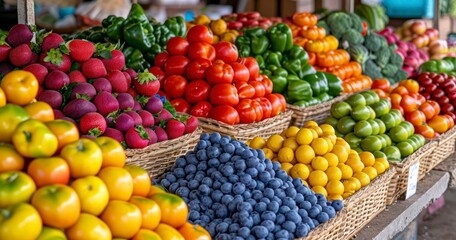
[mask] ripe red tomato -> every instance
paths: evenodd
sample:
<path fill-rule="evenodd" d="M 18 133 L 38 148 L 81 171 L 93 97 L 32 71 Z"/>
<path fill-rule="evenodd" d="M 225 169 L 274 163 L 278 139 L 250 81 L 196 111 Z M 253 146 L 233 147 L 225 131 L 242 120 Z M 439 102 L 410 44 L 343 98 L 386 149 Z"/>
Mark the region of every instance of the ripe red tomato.
<path fill-rule="evenodd" d="M 253 100 L 251 104 L 251 107 L 255 110 L 256 114 L 256 122 L 258 122 L 264 119 L 263 116 L 264 116 L 263 109 L 263 108 L 260 102 L 256 100 Z"/>
<path fill-rule="evenodd" d="M 190 60 L 185 56 L 179 55 L 175 55 L 177 56 L 171 56 L 166 62 L 164 66 L 164 70 L 167 75 L 183 75 L 186 71 L 187 65 L 189 64 Z"/>
<path fill-rule="evenodd" d="M 260 104 L 262 108 L 263 112 L 263 119 L 266 119 L 271 117 L 272 113 L 272 105 L 270 101 L 267 98 L 263 97 L 258 97 L 260 98 L 256 98 L 256 102 L 257 100 Z"/>
<path fill-rule="evenodd" d="M 201 101 L 203 102 L 198 102 L 191 110 L 190 114 L 197 117 L 208 117 L 209 113 L 212 109 L 213 108 L 211 104 L 212 103 L 210 103 L 206 101 Z"/>
<path fill-rule="evenodd" d="M 238 92 L 239 99 L 250 99 L 254 97 L 255 95 L 255 88 L 251 85 L 246 82 L 236 82 L 234 85 L 236 88 Z"/>
<path fill-rule="evenodd" d="M 190 82 L 187 86 L 185 92 L 185 98 L 189 103 L 194 104 L 195 104 L 202 101 L 206 101 L 209 99 L 209 95 L 211 87 L 206 81 L 202 80 L 195 80 L 197 81 Z"/>
<path fill-rule="evenodd" d="M 269 94 L 265 96 L 269 101 L 271 104 L 272 108 L 271 117 L 277 116 L 278 115 L 282 112 L 284 111 L 281 100 L 281 98 L 275 94 Z"/>
<path fill-rule="evenodd" d="M 426 115 L 422 112 L 418 110 L 416 110 L 414 111 L 405 113 L 405 119 L 411 123 L 415 126 L 417 126 L 424 125 L 426 122 Z"/>
<path fill-rule="evenodd" d="M 163 68 L 169 57 L 169 54 L 166 52 L 162 52 L 158 54 L 157 54 L 154 60 L 154 65 L 159 67 L 162 68 Z"/>
<path fill-rule="evenodd" d="M 447 114 L 454 111 L 454 106 L 452 104 L 448 103 L 444 103 L 442 106 L 442 112 L 446 114 Z"/>
<path fill-rule="evenodd" d="M 189 29 L 189 31 L 187 33 L 187 39 L 190 44 L 197 42 L 204 42 L 210 44 L 212 44 L 214 39 L 212 32 L 209 29 L 209 28 L 203 25 L 196 25 Z"/>
<path fill-rule="evenodd" d="M 212 62 L 215 60 L 216 54 L 215 49 L 211 44 L 204 42 L 195 42 L 190 45 L 189 48 L 188 52 L 188 56 L 192 61 L 201 58 L 206 59 Z"/>
<path fill-rule="evenodd" d="M 235 108 L 239 115 L 240 121 L 240 123 L 252 123 L 256 121 L 256 113 L 254 109 L 253 109 L 251 105 L 252 101 L 251 99 L 242 99 L 239 103 Z"/>
<path fill-rule="evenodd" d="M 185 99 L 181 98 L 178 98 L 171 100 L 171 103 L 176 110 L 177 112 L 188 113 L 190 112 L 191 106 Z"/>
<path fill-rule="evenodd" d="M 32 178 L 35 182 L 38 188 L 39 187 L 51 184 L 68 184 L 70 177 L 70 172 L 69 167 L 65 160 L 59 157 L 51 157 L 49 158 L 39 158 L 35 159 L 30 163 L 28 167 L 27 172 Z"/>
<path fill-rule="evenodd" d="M 244 65 L 238 62 L 233 62 L 229 64 L 232 66 L 234 73 L 233 81 L 234 83 L 241 82 L 248 82 L 250 77 L 250 73 L 248 68 Z"/>
<path fill-rule="evenodd" d="M 210 66 L 211 66 L 211 62 L 209 60 L 201 58 L 199 58 L 189 63 L 187 67 L 186 74 L 187 78 L 191 81 L 199 79 L 204 79 L 206 69 Z"/>
<path fill-rule="evenodd" d="M 371 88 L 374 89 L 380 89 L 386 92 L 390 92 L 390 86 L 391 88 L 389 81 L 386 79 L 377 79 L 373 81 Z"/>
<path fill-rule="evenodd" d="M 187 55 L 188 50 L 189 46 L 189 43 L 186 38 L 180 37 L 181 36 L 177 36 L 169 39 L 166 46 L 166 51 L 171 55 Z"/>
<path fill-rule="evenodd" d="M 254 87 L 255 91 L 255 95 L 254 96 L 255 98 L 264 97 L 266 91 L 264 85 L 263 86 L 262 82 L 256 81 L 250 81 L 249 84 Z"/>
<path fill-rule="evenodd" d="M 234 74 L 234 72 L 231 66 L 232 65 L 227 64 L 222 61 L 217 60 L 212 66 L 210 66 L 206 69 L 205 76 L 208 83 L 212 85 L 224 83 L 231 84 L 233 80 Z"/>
<path fill-rule="evenodd" d="M 237 90 L 233 85 L 224 83 L 222 84 L 218 84 L 212 87 L 211 91 L 210 92 L 210 102 L 215 105 L 225 105 L 234 106 L 238 104 L 239 103 L 239 99 L 238 95 Z"/>
<path fill-rule="evenodd" d="M 435 132 L 433 128 L 432 128 L 428 125 L 418 125 L 420 126 L 415 126 L 415 133 L 420 134 L 424 137 L 430 139 L 428 138 L 433 138 L 435 136 Z"/>
<path fill-rule="evenodd" d="M 404 110 L 404 112 L 412 112 L 418 109 L 418 101 L 409 95 L 403 95 L 401 100 L 400 105 Z"/>
<path fill-rule="evenodd" d="M 166 78 L 166 74 L 160 67 L 156 66 L 149 68 L 149 72 L 153 74 L 153 75 L 157 77 L 160 83 L 161 88 L 162 88 L 164 83 L 164 79 Z"/>
<path fill-rule="evenodd" d="M 237 124 L 240 122 L 240 118 L 238 113 L 234 107 L 227 105 L 221 105 L 215 107 L 210 111 L 209 116 L 211 118 L 224 123 L 231 125 Z"/>
<path fill-rule="evenodd" d="M 255 58 L 251 57 L 246 57 L 248 58 L 239 58 L 238 61 L 239 62 L 247 67 L 249 71 L 250 76 L 249 79 L 251 81 L 255 80 L 258 77 L 259 73 L 259 67 L 258 63 Z"/>
<path fill-rule="evenodd" d="M 214 46 L 216 50 L 216 58 L 222 60 L 226 63 L 230 63 L 235 62 L 238 58 L 238 52 L 237 47 L 233 44 L 229 42 L 224 41 L 220 41 L 222 42 L 219 42 Z"/>
<path fill-rule="evenodd" d="M 281 109 L 283 113 L 284 111 L 285 113 L 287 105 L 285 97 L 282 94 L 278 93 L 273 93 L 275 94 L 271 94 L 277 96 L 280 100 L 282 107 Z"/>
<path fill-rule="evenodd" d="M 272 93 L 273 86 L 273 82 L 265 75 L 263 75 L 263 78 L 262 83 L 264 87 L 265 91 L 265 95 L 268 95 Z"/>
<path fill-rule="evenodd" d="M 181 98 L 184 96 L 185 91 L 187 84 L 187 80 L 183 77 L 179 75 L 172 75 L 167 77 L 164 81 L 164 90 L 166 94 L 170 99 Z"/>
<path fill-rule="evenodd" d="M 432 106 L 435 110 L 435 112 L 434 116 L 438 115 L 439 113 L 440 115 L 441 110 L 440 106 L 437 102 L 432 100 L 427 100 L 429 101 L 425 101 L 427 102 L 432 105 Z"/>
<path fill-rule="evenodd" d="M 435 116 L 435 110 L 433 106 L 428 102 L 424 102 L 424 103 L 420 105 L 419 110 L 424 113 L 425 116 L 427 120 L 428 120 Z"/>

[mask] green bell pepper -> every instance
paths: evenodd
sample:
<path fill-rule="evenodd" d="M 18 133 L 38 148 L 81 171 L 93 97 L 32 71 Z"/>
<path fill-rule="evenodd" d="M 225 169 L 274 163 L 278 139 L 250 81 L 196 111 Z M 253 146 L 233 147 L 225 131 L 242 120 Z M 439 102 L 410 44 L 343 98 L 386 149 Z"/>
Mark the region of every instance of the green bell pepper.
<path fill-rule="evenodd" d="M 268 50 L 263 54 L 263 57 L 266 63 L 271 64 L 269 65 L 281 66 L 282 54 L 281 52 L 275 52 Z"/>
<path fill-rule="evenodd" d="M 155 38 L 153 28 L 143 10 L 141 6 L 135 3 L 133 4 L 127 19 L 126 19 L 124 23 L 123 36 L 125 40 L 128 45 L 133 46 L 144 52 L 149 50 L 155 42 Z"/>
<path fill-rule="evenodd" d="M 255 58 L 257 62 L 260 69 L 264 68 L 266 65 L 265 61 L 262 55 L 256 55 Z"/>
<path fill-rule="evenodd" d="M 307 63 L 308 59 L 308 55 L 307 53 L 301 46 L 294 44 L 288 51 L 284 53 L 284 57 L 286 57 L 286 59 L 300 59 L 303 63 Z"/>
<path fill-rule="evenodd" d="M 176 36 L 184 36 L 186 32 L 186 25 L 183 17 L 181 16 L 176 16 L 174 17 L 169 18 L 164 22 L 164 26 L 165 26 Z"/>
<path fill-rule="evenodd" d="M 281 68 L 276 68 L 278 69 L 273 70 L 271 75 L 268 75 L 268 76 L 273 83 L 273 93 L 282 93 L 286 90 L 288 82 L 287 77 L 288 77 L 288 73 L 285 69 Z"/>
<path fill-rule="evenodd" d="M 448 59 L 436 60 L 431 60 L 422 64 L 419 69 L 419 71 L 420 73 L 424 72 L 428 72 L 445 73 L 452 71 L 455 67 L 453 63 L 450 59 L 446 58 Z"/>
<path fill-rule="evenodd" d="M 301 72 L 300 70 L 301 75 L 300 76 L 301 78 L 307 75 L 316 73 L 317 71 L 309 64 L 307 63 L 301 66 Z"/>
<path fill-rule="evenodd" d="M 251 44 L 250 38 L 249 38 L 246 36 L 240 36 L 236 38 L 235 45 L 236 45 L 238 49 L 239 57 L 246 57 L 250 56 L 251 52 L 250 44 Z"/>
<path fill-rule="evenodd" d="M 266 36 L 266 31 L 264 29 L 257 27 L 256 28 L 248 29 L 245 31 L 243 36 L 245 36 L 249 38 L 255 37 Z"/>
<path fill-rule="evenodd" d="M 298 79 L 300 78 L 293 74 L 288 74 L 287 79 L 288 83 L 290 81 L 296 80 L 300 80 L 302 79 Z"/>
<path fill-rule="evenodd" d="M 143 55 L 141 51 L 137 49 L 130 46 L 123 49 L 123 52 L 125 56 L 126 61 L 126 65 L 128 68 L 132 68 L 137 70 L 138 71 L 142 71 L 150 67 L 149 63 L 145 60 Z"/>
<path fill-rule="evenodd" d="M 333 74 L 325 72 L 320 72 L 323 74 L 324 74 L 327 80 L 328 88 L 328 93 L 329 95 L 334 97 L 339 96 L 342 91 L 342 80 L 337 76 Z"/>
<path fill-rule="evenodd" d="M 298 59 L 291 59 L 284 62 L 283 63 L 283 68 L 284 68 L 290 73 L 292 73 L 298 76 L 298 77 L 302 77 L 300 76 L 301 66 L 301 61 Z"/>
<path fill-rule="evenodd" d="M 125 19 L 122 17 L 117 17 L 113 15 L 110 15 L 110 16 L 102 21 L 103 30 L 108 38 L 113 41 L 116 42 L 120 40 L 122 36 L 122 32 L 123 26 Z"/>
<path fill-rule="evenodd" d="M 304 76 L 303 80 L 307 81 L 310 85 L 312 89 L 313 95 L 315 97 L 319 96 L 320 94 L 325 93 L 328 91 L 328 85 L 327 80 L 324 74 L 317 72 L 317 73 Z"/>
<path fill-rule="evenodd" d="M 332 99 L 332 95 L 331 97 L 328 93 L 324 92 L 324 93 L 319 94 L 321 95 L 316 96 L 316 100 L 317 99 L 321 102 L 325 102 L 330 100 Z"/>
<path fill-rule="evenodd" d="M 313 95 L 311 87 L 309 83 L 305 81 L 301 80 L 289 80 L 287 90 L 289 99 L 291 102 L 295 102 L 303 100 L 308 100 L 312 99 L 312 95 Z"/>
<path fill-rule="evenodd" d="M 319 99 L 315 98 L 311 98 L 310 100 L 303 100 L 295 102 L 291 105 L 294 105 L 300 107 L 306 107 L 310 106 L 315 105 L 321 102 Z"/>
<path fill-rule="evenodd" d="M 252 36 L 251 39 L 251 49 L 253 54 L 256 55 L 262 55 L 269 47 L 269 39 L 264 35 L 260 36 Z"/>
<path fill-rule="evenodd" d="M 267 30 L 267 32 L 268 36 L 271 43 L 271 47 L 273 51 L 277 51 L 282 52 L 286 51 L 292 48 L 293 44 L 293 39 L 291 30 L 287 25 L 283 23 L 280 23 L 276 25 L 271 27 Z"/>

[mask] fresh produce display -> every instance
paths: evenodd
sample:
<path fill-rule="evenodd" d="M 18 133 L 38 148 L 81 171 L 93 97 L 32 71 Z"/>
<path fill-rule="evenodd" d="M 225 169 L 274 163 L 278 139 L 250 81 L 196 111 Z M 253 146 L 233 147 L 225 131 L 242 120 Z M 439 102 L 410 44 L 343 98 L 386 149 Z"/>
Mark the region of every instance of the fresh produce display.
<path fill-rule="evenodd" d="M 388 80 L 375 80 L 373 86 L 373 90 L 377 92 L 379 96 L 390 100 L 393 109 L 397 109 L 401 112 L 405 119 L 414 125 L 415 129 L 415 133 L 421 134 L 426 138 L 433 138 L 438 136 L 453 127 L 455 114 L 452 100 L 447 97 L 451 91 L 455 90 L 455 77 L 447 78 L 443 84 L 441 79 L 445 76 L 431 73 L 422 73 L 419 78 L 423 85 L 420 86 L 418 82 L 410 79 L 404 80 L 399 82 L 397 87 L 393 89 L 389 86 Z M 442 83 L 436 83 L 435 79 Z"/>
<path fill-rule="evenodd" d="M 374 31 L 379 31 L 383 30 L 386 26 L 388 24 L 389 20 L 388 16 L 386 14 L 385 10 L 381 5 L 375 4 L 360 4 L 355 7 L 355 12 L 361 19 L 365 21 L 369 29 L 371 29 Z"/>
<path fill-rule="evenodd" d="M 439 73 L 444 73 L 449 75 L 456 76 L 456 57 L 445 57 L 445 58 L 438 60 L 434 59 L 426 62 L 420 65 L 419 72 L 420 73 L 428 72 Z"/>
<path fill-rule="evenodd" d="M 342 200 L 329 201 L 321 194 L 315 194 L 298 178 L 293 179 L 284 171 L 280 169 L 280 164 L 267 159 L 262 150 L 254 150 L 243 143 L 226 136 L 222 136 L 218 133 L 202 134 L 200 140 L 194 150 L 178 158 L 170 172 L 165 173 L 164 177 L 160 182 L 167 190 L 180 196 L 188 203 L 189 211 L 189 221 L 204 226 L 215 239 L 292 239 L 306 236 L 315 227 L 326 222 L 335 216 L 337 211 L 342 210 L 343 204 Z"/>
<path fill-rule="evenodd" d="M 341 12 L 334 12 L 318 22 L 317 25 L 325 28 L 327 33 L 333 35 L 339 39 L 339 47 L 345 49 L 349 52 L 351 59 L 361 64 L 363 73 L 373 79 L 378 79 L 385 78 L 394 83 L 407 78 L 408 74 L 402 69 L 403 59 L 399 54 L 395 52 L 396 46 L 392 45 L 388 46 L 388 43 L 385 38 L 369 29 L 367 29 L 358 15 Z"/>
<path fill-rule="evenodd" d="M 228 124 L 251 123 L 276 116 L 286 110 L 285 98 L 279 94 L 272 94 L 273 83 L 265 74 L 259 74 L 258 62 L 253 58 L 238 58 L 238 53 L 234 45 L 229 42 L 220 42 L 213 45 L 213 36 L 205 25 L 196 25 L 189 30 L 186 38 L 179 37 L 171 38 L 167 46 L 167 52 L 160 53 L 156 58 L 155 65 L 149 71 L 158 76 L 163 92 L 178 112 L 184 112 L 199 117 L 208 117 Z"/>
<path fill-rule="evenodd" d="M 439 30 L 432 28 L 427 28 L 426 24 L 424 20 L 420 20 L 412 19 L 414 20 L 409 20 L 405 22 L 402 26 L 396 29 L 396 33 L 402 40 L 409 41 L 416 45 L 420 49 L 428 46 L 434 41 L 439 39 Z M 445 49 L 440 49 L 443 50 Z"/>
<path fill-rule="evenodd" d="M 292 125 L 281 134 L 273 135 L 266 140 L 260 137 L 255 137 L 248 143 L 251 148 L 263 150 L 266 157 L 274 162 L 280 162 L 281 168 L 294 178 L 299 178 L 316 193 L 322 194 L 330 200 L 342 199 L 350 196 L 368 184 L 378 176 L 386 171 L 389 167 L 389 163 L 385 158 L 381 157 L 376 158 L 371 152 L 363 152 L 359 153 L 351 149 L 350 145 L 342 138 L 336 137 L 334 128 L 328 124 L 319 125 L 315 122 L 309 120 L 302 129 Z"/>
<path fill-rule="evenodd" d="M 415 130 L 411 122 L 405 121 L 401 113 L 398 109 L 392 109 L 390 100 L 385 99 L 381 99 L 375 91 L 369 90 L 364 92 L 351 95 L 347 100 L 333 104 L 331 108 L 331 116 L 326 119 L 326 122 L 335 128 L 336 135 L 344 138 L 351 148 L 359 152 L 366 151 L 373 153 L 375 157 L 382 157 L 390 161 L 401 161 L 425 144 L 425 138 L 419 134 L 414 134 Z"/>
<path fill-rule="evenodd" d="M 147 172 L 142 167 L 125 165 L 126 155 L 120 143 L 110 137 L 102 137 L 92 140 L 80 137 L 75 125 L 65 120 L 55 120 L 52 112 L 45 102 L 33 101 L 38 91 L 39 82 L 33 74 L 22 70 L 18 70 L 6 74 L 1 81 L 0 93 L 0 130 L 2 134 L 0 140 L 0 210 L 3 214 L 0 218 L 0 239 L 7 239 L 107 239 L 118 238 L 143 239 L 147 237 L 155 239 L 187 239 L 198 234 L 204 239 L 211 239 L 207 231 L 201 227 L 187 222 L 188 208 L 183 199 L 173 194 L 167 193 L 152 184 Z"/>
<path fill-rule="evenodd" d="M 308 63 L 308 54 L 302 47 L 293 43 L 291 30 L 285 23 L 279 23 L 266 30 L 259 28 L 250 29 L 245 31 L 243 36 L 239 36 L 236 40 L 236 44 L 238 48 L 240 57 L 253 56 L 257 59 L 261 71 L 272 80 L 273 86 L 272 93 L 283 93 L 288 103 L 303 107 L 317 104 L 331 99 L 342 92 L 341 81 L 337 76 L 328 73 L 318 72 Z"/>
<path fill-rule="evenodd" d="M 248 29 L 259 27 L 265 29 L 265 30 L 275 24 L 282 22 L 282 19 L 279 17 L 267 17 L 261 16 L 260 12 L 246 12 L 244 13 L 235 13 L 222 16 L 221 20 L 224 20 L 227 24 L 228 29 L 232 29 L 241 32 L 243 32 Z"/>
<path fill-rule="evenodd" d="M 145 14 L 143 8 L 137 3 L 133 3 L 127 19 L 112 15 L 102 21 L 102 26 L 96 26 L 84 31 L 73 34 L 68 38 L 85 39 L 97 43 L 111 43 L 115 44 L 120 43 L 125 57 L 127 67 L 138 71 L 142 71 L 150 67 L 154 61 L 156 54 L 162 52 L 170 38 L 176 36 L 184 36 L 186 32 L 186 27 L 184 19 L 180 16 L 169 18 L 162 24 L 158 22 L 154 19 L 149 17 Z"/>
<path fill-rule="evenodd" d="M 239 34 L 239 33 L 236 29 L 232 29 L 228 28 L 227 22 L 223 19 L 211 20 L 208 16 L 204 15 L 198 15 L 193 21 L 189 22 L 186 23 L 186 26 L 187 30 L 196 25 L 204 25 L 209 28 L 212 32 L 214 36 L 214 44 L 219 42 L 220 41 L 225 41 L 233 43 L 235 42 L 236 38 Z"/>
<path fill-rule="evenodd" d="M 362 74 L 362 67 L 357 61 L 350 61 L 350 55 L 345 49 L 337 49 L 339 46 L 339 40 L 332 35 L 326 34 L 325 28 L 316 25 L 317 23 L 317 16 L 306 12 L 301 13 L 296 13 L 292 16 L 291 21 L 287 22 L 292 30 L 294 41 L 297 44 L 305 48 L 309 55 L 309 63 L 318 71 L 322 71 L 331 73 L 341 78 L 343 91 L 346 93 L 351 92 L 357 92 L 363 90 L 369 89 L 372 81 L 368 76 Z"/>
<path fill-rule="evenodd" d="M 177 117 L 171 104 L 155 95 L 159 91 L 160 83 L 152 74 L 147 71 L 138 74 L 132 69 L 125 69 L 125 57 L 121 51 L 116 49 L 112 46 L 97 44 L 84 40 L 76 39 L 66 42 L 56 33 L 43 33 L 37 34 L 37 38 L 42 38 L 39 42 L 33 44 L 35 53 L 28 47 L 29 42 L 19 44 L 14 38 L 21 33 L 18 29 L 23 25 L 17 25 L 10 30 L 7 38 L 9 46 L 14 46 L 9 52 L 1 64 L 12 65 L 32 73 L 37 77 L 40 87 L 37 97 L 38 100 L 48 103 L 48 111 L 53 111 L 56 118 L 69 120 L 76 124 L 82 134 L 96 137 L 102 135 L 114 138 L 129 148 L 143 148 L 151 144 L 169 139 L 173 139 L 194 131 L 197 127 L 198 122 L 195 117 Z M 7 78 L 2 84 L 9 88 L 16 88 L 14 84 L 10 84 Z M 37 54 L 40 58 L 33 59 L 32 54 Z M 23 75 L 19 72 L 14 75 Z"/>

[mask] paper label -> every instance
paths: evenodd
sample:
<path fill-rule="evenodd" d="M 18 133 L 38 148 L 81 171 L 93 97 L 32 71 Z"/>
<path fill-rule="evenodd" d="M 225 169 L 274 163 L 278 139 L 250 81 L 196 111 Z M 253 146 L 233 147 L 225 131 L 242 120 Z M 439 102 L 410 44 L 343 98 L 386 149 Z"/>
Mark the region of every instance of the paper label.
<path fill-rule="evenodd" d="M 410 166 L 408 178 L 408 184 L 405 199 L 407 199 L 412 196 L 416 193 L 418 179 L 419 171 L 419 161 L 414 164 Z"/>

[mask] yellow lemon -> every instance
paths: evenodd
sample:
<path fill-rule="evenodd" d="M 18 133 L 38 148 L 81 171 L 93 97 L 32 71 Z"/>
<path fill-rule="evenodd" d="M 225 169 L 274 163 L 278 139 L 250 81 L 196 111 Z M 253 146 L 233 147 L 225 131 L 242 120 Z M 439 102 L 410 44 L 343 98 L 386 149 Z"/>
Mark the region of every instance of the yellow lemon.
<path fill-rule="evenodd" d="M 335 136 L 335 131 L 334 127 L 328 124 L 322 124 L 319 126 L 323 133 L 327 133 L 327 134 Z"/>
<path fill-rule="evenodd" d="M 352 193 L 356 192 L 356 183 L 352 181 L 348 180 L 344 180 L 343 182 L 344 188 L 344 192 Z"/>
<path fill-rule="evenodd" d="M 349 154 L 354 154 L 358 155 L 359 154 L 356 150 L 352 149 L 349 151 Z"/>
<path fill-rule="evenodd" d="M 348 152 L 343 146 L 339 145 L 338 146 L 336 142 L 336 145 L 334 145 L 332 150 L 331 153 L 333 153 L 337 156 L 339 163 L 345 163 L 347 160 L 348 156 Z"/>
<path fill-rule="evenodd" d="M 281 163 L 281 169 L 285 171 L 286 172 L 288 173 L 286 174 L 290 174 L 290 169 L 294 167 L 293 164 L 289 163 Z"/>
<path fill-rule="evenodd" d="M 311 186 L 324 186 L 327 184 L 328 180 L 328 178 L 324 172 L 320 170 L 315 170 L 311 172 L 308 178 L 308 181 Z"/>
<path fill-rule="evenodd" d="M 330 195 L 326 198 L 331 201 L 336 200 L 343 200 L 343 199 L 342 195 L 337 194 L 334 194 Z"/>
<path fill-rule="evenodd" d="M 299 145 L 296 141 L 294 137 L 290 137 L 292 138 L 288 138 L 284 141 L 283 146 L 284 147 L 288 147 L 292 149 L 294 152 L 299 146 Z"/>
<path fill-rule="evenodd" d="M 311 165 L 312 164 L 306 164 L 306 165 L 309 170 L 309 172 L 315 171 L 314 170 Z"/>
<path fill-rule="evenodd" d="M 342 179 L 347 179 L 353 176 L 353 171 L 350 166 L 346 165 L 343 163 L 339 163 L 337 167 L 341 170 L 342 174 Z"/>
<path fill-rule="evenodd" d="M 309 176 L 310 172 L 306 165 L 301 163 L 299 163 L 295 165 L 290 169 L 290 176 L 294 178 L 299 178 L 306 181 Z"/>
<path fill-rule="evenodd" d="M 287 147 L 284 147 L 279 150 L 278 157 L 279 162 L 283 163 L 286 162 L 291 162 L 294 158 L 294 152 L 291 148 Z"/>
<path fill-rule="evenodd" d="M 316 127 L 314 126 L 318 127 L 318 123 L 314 121 L 310 120 L 311 121 L 307 121 L 304 125 L 303 127 L 307 127 L 305 128 L 312 127 Z"/>
<path fill-rule="evenodd" d="M 354 193 L 350 193 L 346 192 L 342 194 L 343 199 L 346 199 L 352 195 Z"/>
<path fill-rule="evenodd" d="M 382 165 L 384 164 L 378 161 L 375 161 L 374 165 L 373 166 L 377 171 L 378 174 L 381 174 L 385 172 L 386 170 L 384 165 Z"/>
<path fill-rule="evenodd" d="M 375 162 L 375 156 L 370 152 L 364 151 L 359 154 L 359 156 L 361 160 L 365 166 L 373 166 Z"/>
<path fill-rule="evenodd" d="M 311 143 L 313 139 L 313 135 L 310 129 L 306 128 L 301 128 L 297 133 L 295 137 L 296 138 L 296 142 L 301 145 L 307 145 Z"/>
<path fill-rule="evenodd" d="M 296 150 L 296 158 L 298 162 L 306 164 L 310 164 L 312 160 L 315 156 L 315 154 L 314 150 L 311 146 L 307 145 L 300 145 Z"/>
<path fill-rule="evenodd" d="M 302 181 L 305 186 L 309 187 L 309 185 L 307 181 Z"/>
<path fill-rule="evenodd" d="M 363 187 L 369 184 L 370 182 L 370 178 L 366 173 L 362 172 L 358 172 L 354 173 L 353 177 L 357 178 L 360 182 L 362 187 Z"/>
<path fill-rule="evenodd" d="M 346 180 L 349 181 L 350 181 L 354 183 L 355 185 L 355 191 L 356 191 L 360 190 L 362 186 L 361 187 L 361 182 L 359 181 L 360 180 L 354 177 L 351 177 Z"/>
<path fill-rule="evenodd" d="M 351 167 L 354 173 L 355 172 L 361 172 L 365 166 L 364 165 L 362 161 L 358 158 L 353 157 L 351 158 L 349 154 L 349 157 L 345 164 Z"/>
<path fill-rule="evenodd" d="M 333 194 L 340 194 L 340 195 L 344 193 L 344 187 L 343 183 L 338 180 L 332 180 L 327 183 L 326 187 L 325 187 L 328 193 L 328 194 L 332 195 Z"/>
<path fill-rule="evenodd" d="M 263 139 L 265 138 L 260 137 L 256 137 L 251 140 L 250 139 L 250 144 L 248 144 L 251 148 L 256 149 L 260 149 L 264 147 L 266 143 L 267 142 Z"/>
<path fill-rule="evenodd" d="M 322 156 L 328 161 L 328 165 L 329 167 L 333 167 L 337 166 L 337 165 L 339 162 L 337 155 L 333 153 L 326 153 L 326 154 Z"/>
<path fill-rule="evenodd" d="M 310 128 L 316 131 L 319 137 L 320 136 L 324 133 L 323 132 L 322 129 L 320 127 L 316 126 L 314 126 L 310 127 Z"/>
<path fill-rule="evenodd" d="M 328 167 L 326 171 L 325 172 L 327 176 L 329 181 L 333 180 L 337 180 L 338 181 L 342 179 L 342 172 L 339 167 L 333 166 L 332 167 Z"/>
<path fill-rule="evenodd" d="M 316 193 L 314 194 L 321 194 L 325 196 L 326 198 L 328 195 L 327 191 L 324 187 L 320 186 L 315 186 L 310 189 Z"/>
<path fill-rule="evenodd" d="M 372 180 L 377 177 L 378 174 L 376 168 L 375 168 L 371 166 L 368 166 L 366 167 L 361 171 L 367 174 L 369 176 L 370 180 Z"/>
<path fill-rule="evenodd" d="M 273 160 L 272 159 L 274 158 L 274 154 L 271 149 L 267 148 L 262 148 L 263 153 L 264 151 L 265 158 Z"/>
<path fill-rule="evenodd" d="M 311 142 L 311 146 L 314 150 L 316 155 L 317 155 L 321 156 L 327 153 L 329 148 L 328 143 L 325 139 L 321 138 L 316 138 Z"/>
<path fill-rule="evenodd" d="M 376 158 L 376 161 L 381 163 L 385 166 L 385 170 L 389 169 L 389 163 L 386 159 L 382 158 Z"/>
<path fill-rule="evenodd" d="M 315 139 L 319 137 L 319 136 L 316 130 L 311 128 L 307 128 L 311 131 L 313 138 L 314 139 Z"/>
<path fill-rule="evenodd" d="M 326 152 L 331 152 L 333 148 L 334 145 L 329 138 L 325 137 L 320 137 L 322 138 L 326 141 L 328 146 L 328 151 Z"/>
<path fill-rule="evenodd" d="M 345 139 L 338 137 L 336 140 L 336 144 L 334 145 L 339 145 L 344 147 L 347 152 L 348 154 L 351 149 L 350 145 L 347 143 Z"/>
<path fill-rule="evenodd" d="M 300 129 L 300 128 L 296 126 L 293 126 L 289 127 L 289 128 L 285 130 L 285 134 L 287 138 L 294 137 L 296 136 Z"/>
<path fill-rule="evenodd" d="M 279 152 L 279 151 L 282 147 L 284 140 L 285 139 L 281 136 L 277 134 L 275 134 L 270 137 L 269 138 L 266 143 L 266 146 L 274 152 Z"/>
<path fill-rule="evenodd" d="M 337 137 L 336 136 L 331 134 L 324 133 L 323 132 L 322 137 L 329 138 L 333 146 L 334 144 L 335 146 L 337 139 Z"/>
<path fill-rule="evenodd" d="M 318 156 L 317 156 L 312 160 L 311 164 L 313 169 L 316 170 L 326 171 L 328 167 L 328 162 L 325 158 Z"/>

